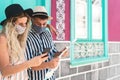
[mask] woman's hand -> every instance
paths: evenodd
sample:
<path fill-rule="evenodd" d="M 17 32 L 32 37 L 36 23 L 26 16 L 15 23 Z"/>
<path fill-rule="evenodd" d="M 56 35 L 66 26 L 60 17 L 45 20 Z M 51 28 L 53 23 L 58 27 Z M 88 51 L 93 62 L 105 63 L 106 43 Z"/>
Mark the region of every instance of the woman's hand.
<path fill-rule="evenodd" d="M 48 56 L 45 56 L 49 53 L 44 53 L 46 54 L 42 54 L 39 56 L 37 56 L 30 60 L 30 67 L 36 67 L 41 65 L 41 63 L 48 59 Z"/>

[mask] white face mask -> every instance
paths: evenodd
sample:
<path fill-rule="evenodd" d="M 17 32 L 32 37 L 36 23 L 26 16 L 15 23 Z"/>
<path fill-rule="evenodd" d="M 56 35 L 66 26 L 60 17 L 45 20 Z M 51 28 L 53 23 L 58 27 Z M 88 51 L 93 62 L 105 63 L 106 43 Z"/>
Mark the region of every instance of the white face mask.
<path fill-rule="evenodd" d="M 18 33 L 19 34 L 23 34 L 25 31 L 26 27 L 22 27 L 21 25 L 16 25 L 16 30 Z"/>

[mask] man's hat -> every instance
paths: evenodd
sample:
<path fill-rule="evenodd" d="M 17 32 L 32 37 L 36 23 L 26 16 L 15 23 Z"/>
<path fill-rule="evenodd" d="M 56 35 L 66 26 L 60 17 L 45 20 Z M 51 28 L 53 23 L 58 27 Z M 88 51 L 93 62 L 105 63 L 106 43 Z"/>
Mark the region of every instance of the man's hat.
<path fill-rule="evenodd" d="M 31 9 L 24 10 L 21 6 L 22 5 L 16 4 L 12 4 L 10 5 L 7 7 L 6 7 L 5 11 L 6 19 L 5 19 L 2 21 L 1 21 L 0 25 L 3 25 L 8 18 L 9 20 L 9 18 L 18 16 L 22 13 L 27 13 L 28 15 L 32 13 L 31 11 L 33 10 Z M 30 13 L 29 14 L 29 12 L 30 12 Z"/>
<path fill-rule="evenodd" d="M 50 15 L 49 17 L 47 11 L 44 6 L 38 6 L 34 8 L 32 16 L 34 17 L 35 16 L 39 16 L 44 15 L 42 16 L 47 16 L 49 20 L 53 19 Z"/>

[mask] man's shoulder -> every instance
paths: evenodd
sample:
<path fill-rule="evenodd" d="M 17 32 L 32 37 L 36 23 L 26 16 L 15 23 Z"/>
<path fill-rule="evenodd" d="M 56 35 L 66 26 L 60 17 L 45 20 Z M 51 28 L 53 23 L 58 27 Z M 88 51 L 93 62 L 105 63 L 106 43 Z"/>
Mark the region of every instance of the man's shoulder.
<path fill-rule="evenodd" d="M 49 29 L 45 30 L 45 33 L 49 35 L 52 35 L 50 31 L 48 30 Z"/>
<path fill-rule="evenodd" d="M 27 40 L 31 40 L 30 41 L 34 38 L 36 37 L 34 36 L 38 36 L 31 30 L 30 30 L 27 37 Z"/>

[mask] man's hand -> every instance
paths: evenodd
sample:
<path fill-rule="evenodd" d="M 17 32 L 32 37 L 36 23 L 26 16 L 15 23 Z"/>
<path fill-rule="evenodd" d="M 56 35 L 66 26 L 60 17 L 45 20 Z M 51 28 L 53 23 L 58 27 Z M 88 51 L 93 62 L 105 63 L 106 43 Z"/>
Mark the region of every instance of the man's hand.
<path fill-rule="evenodd" d="M 57 57 L 53 58 L 49 63 L 48 61 L 49 68 L 53 69 L 56 68 L 59 62 L 59 58 Z"/>
<path fill-rule="evenodd" d="M 64 52 L 65 53 L 61 56 L 63 57 L 67 57 L 69 53 L 67 48 L 67 51 L 65 46 L 65 48 L 59 52 L 62 52 L 60 53 Z"/>
<path fill-rule="evenodd" d="M 63 57 L 67 57 L 69 53 L 68 50 L 68 48 L 66 46 L 64 49 L 59 52 L 55 53 L 54 57 L 59 57 L 60 59 L 60 56 Z M 66 48 L 67 48 L 67 49 L 66 50 Z M 61 54 L 62 54 L 63 55 L 61 55 Z"/>

